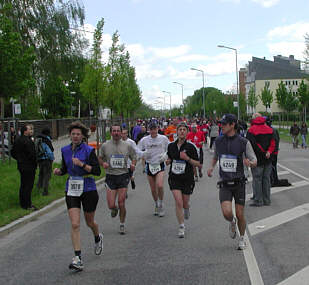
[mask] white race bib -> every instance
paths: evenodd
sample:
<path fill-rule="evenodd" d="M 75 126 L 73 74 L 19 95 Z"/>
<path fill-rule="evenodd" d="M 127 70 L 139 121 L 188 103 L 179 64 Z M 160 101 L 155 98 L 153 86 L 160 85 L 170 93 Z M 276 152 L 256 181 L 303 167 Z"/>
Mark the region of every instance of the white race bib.
<path fill-rule="evenodd" d="M 114 154 L 116 155 L 111 155 L 110 162 L 110 164 L 111 168 L 125 168 L 125 160 L 124 155 L 120 154 Z"/>
<path fill-rule="evenodd" d="M 151 174 L 155 175 L 156 174 L 160 171 L 161 171 L 161 165 L 159 164 L 149 164 L 149 169 L 151 173 Z"/>
<path fill-rule="evenodd" d="M 184 160 L 173 160 L 172 165 L 172 173 L 177 174 L 183 174 L 185 173 L 186 163 Z"/>
<path fill-rule="evenodd" d="M 68 189 L 67 196 L 79 197 L 83 193 L 84 187 L 84 178 L 79 176 L 70 176 L 69 180 L 68 181 Z"/>
<path fill-rule="evenodd" d="M 225 172 L 231 172 L 235 173 L 236 172 L 237 164 L 237 157 L 233 155 L 222 155 L 220 159 L 220 166 L 222 171 Z"/>

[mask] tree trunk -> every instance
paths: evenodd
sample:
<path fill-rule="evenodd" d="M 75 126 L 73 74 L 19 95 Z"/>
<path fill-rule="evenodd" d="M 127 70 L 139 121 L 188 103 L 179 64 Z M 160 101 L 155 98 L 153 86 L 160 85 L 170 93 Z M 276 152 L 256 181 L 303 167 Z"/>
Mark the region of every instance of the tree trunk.
<path fill-rule="evenodd" d="M 1 107 L 0 114 L 0 118 L 4 118 L 4 98 L 2 97 L 0 97 L 0 109 Z"/>

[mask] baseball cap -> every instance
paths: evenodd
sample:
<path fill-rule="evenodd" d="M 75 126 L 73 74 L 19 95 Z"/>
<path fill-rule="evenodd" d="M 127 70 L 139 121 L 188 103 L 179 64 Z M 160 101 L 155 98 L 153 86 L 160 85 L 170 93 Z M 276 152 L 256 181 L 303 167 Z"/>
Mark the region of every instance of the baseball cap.
<path fill-rule="evenodd" d="M 151 121 L 149 124 L 149 129 L 156 128 L 158 127 L 157 123 L 155 121 Z"/>
<path fill-rule="evenodd" d="M 230 123 L 228 124 L 235 123 L 237 122 L 237 119 L 235 115 L 233 114 L 227 114 L 223 115 L 223 116 L 220 121 L 220 123 L 225 124 Z"/>

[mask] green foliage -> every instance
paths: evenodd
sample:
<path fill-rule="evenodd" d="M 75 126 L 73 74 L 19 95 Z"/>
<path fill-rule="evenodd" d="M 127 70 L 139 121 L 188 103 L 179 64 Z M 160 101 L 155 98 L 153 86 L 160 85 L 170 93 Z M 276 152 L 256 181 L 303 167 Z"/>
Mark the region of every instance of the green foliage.
<path fill-rule="evenodd" d="M 277 103 L 280 108 L 284 110 L 285 110 L 286 104 L 287 104 L 287 100 L 288 92 L 286 87 L 282 80 L 279 84 L 277 89 L 276 90 L 276 95 L 275 93 Z"/>
<path fill-rule="evenodd" d="M 298 88 L 297 92 L 297 96 L 300 103 L 303 108 L 304 108 L 309 105 L 309 92 L 308 87 L 305 83 L 304 80 L 302 80 Z"/>
<path fill-rule="evenodd" d="M 252 110 L 256 110 L 255 109 L 258 103 L 258 97 L 255 92 L 254 86 L 250 86 L 248 97 L 248 106 L 252 108 Z"/>
<path fill-rule="evenodd" d="M 267 108 L 270 108 L 271 104 L 273 101 L 273 92 L 269 89 L 270 83 L 266 81 L 263 89 L 261 93 L 261 95 L 259 95 L 260 98 L 267 111 Z"/>

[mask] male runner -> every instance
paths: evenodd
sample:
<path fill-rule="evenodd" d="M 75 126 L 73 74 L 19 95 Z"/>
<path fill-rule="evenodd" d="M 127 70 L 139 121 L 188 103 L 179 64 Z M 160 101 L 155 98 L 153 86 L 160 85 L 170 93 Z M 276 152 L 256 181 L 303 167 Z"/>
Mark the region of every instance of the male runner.
<path fill-rule="evenodd" d="M 257 166 L 257 159 L 249 141 L 237 134 L 237 118 L 232 114 L 226 114 L 222 117 L 221 124 L 223 136 L 218 137 L 215 141 L 215 149 L 213 159 L 210 167 L 207 172 L 208 176 L 211 177 L 215 166 L 219 159 L 219 167 L 220 181 L 217 183 L 220 189 L 219 196 L 223 215 L 226 220 L 230 222 L 229 232 L 232 239 L 235 239 L 236 235 L 236 221 L 237 223 L 240 234 L 238 249 L 243 250 L 246 244 L 244 238 L 246 223 L 244 215 L 245 196 L 245 182 L 244 165 L 249 166 L 252 168 Z M 236 220 L 233 214 L 232 207 L 232 200 L 234 197 L 235 203 L 237 222 Z"/>
<path fill-rule="evenodd" d="M 169 142 L 166 136 L 158 134 L 158 127 L 156 122 L 149 123 L 150 135 L 142 138 L 138 145 L 139 150 L 143 150 L 143 156 L 146 161 L 146 172 L 153 198 L 155 202 L 155 208 L 154 215 L 161 217 L 163 217 L 165 214 L 163 206 L 163 202 L 164 192 L 163 187 L 164 171 L 165 167 L 164 162 L 166 158 L 166 153 Z"/>
<path fill-rule="evenodd" d="M 174 142 L 177 138 L 177 120 L 178 119 L 174 118 L 171 123 L 165 130 L 164 134 L 167 136 L 170 142 Z"/>
<path fill-rule="evenodd" d="M 128 159 L 132 160 L 130 167 L 132 173 L 135 169 L 136 161 L 136 153 L 132 145 L 121 140 L 121 126 L 115 123 L 111 128 L 111 133 L 112 139 L 106 142 L 101 146 L 99 159 L 101 164 L 106 171 L 106 177 L 105 181 L 107 189 L 106 191 L 108 207 L 111 209 L 111 216 L 116 217 L 118 213 L 118 207 L 119 207 L 120 229 L 120 234 L 125 234 L 125 222 L 126 212 L 125 203 L 127 188 L 130 178 L 127 167 Z M 115 203 L 118 194 L 118 206 L 117 208 Z"/>
<path fill-rule="evenodd" d="M 184 219 L 189 219 L 190 214 L 189 209 L 189 201 L 195 185 L 194 178 L 193 168 L 201 166 L 198 160 L 198 155 L 196 147 L 190 142 L 186 141 L 186 137 L 188 132 L 188 126 L 183 121 L 177 125 L 177 134 L 178 138 L 175 142 L 168 144 L 168 159 L 166 162 L 167 165 L 171 164 L 168 182 L 171 190 L 175 199 L 176 215 L 179 225 L 178 238 L 184 238 L 185 230 Z"/>

